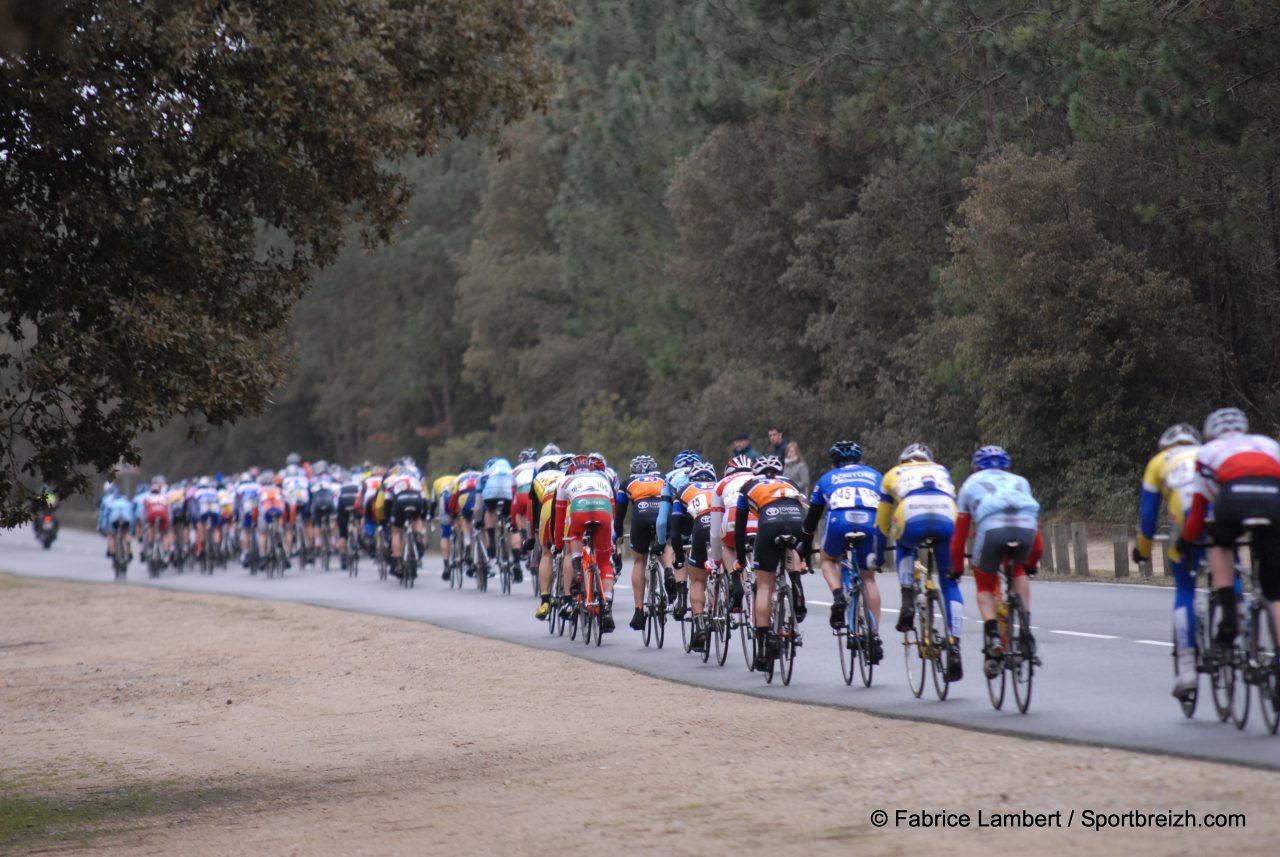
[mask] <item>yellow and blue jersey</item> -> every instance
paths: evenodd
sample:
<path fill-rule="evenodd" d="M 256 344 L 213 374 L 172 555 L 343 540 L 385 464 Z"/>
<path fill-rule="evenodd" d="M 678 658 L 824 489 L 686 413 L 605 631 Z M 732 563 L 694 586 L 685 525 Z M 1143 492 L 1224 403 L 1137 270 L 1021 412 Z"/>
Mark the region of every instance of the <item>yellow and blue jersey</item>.
<path fill-rule="evenodd" d="M 899 464 L 885 473 L 881 485 L 880 501 L 877 512 L 876 525 L 886 537 L 898 539 L 912 520 L 927 518 L 944 518 L 952 522 L 956 519 L 955 487 L 948 469 L 934 462 L 909 461 Z"/>
<path fill-rule="evenodd" d="M 1178 444 L 1162 450 L 1150 459 L 1144 472 L 1140 504 L 1140 516 L 1137 546 L 1142 556 L 1151 557 L 1152 540 L 1157 530 L 1161 505 L 1165 505 L 1168 518 L 1176 529 L 1169 545 L 1169 557 L 1172 562 L 1181 558 L 1177 548 L 1177 535 L 1191 506 L 1197 470 L 1196 462 L 1200 446 L 1189 444 Z"/>

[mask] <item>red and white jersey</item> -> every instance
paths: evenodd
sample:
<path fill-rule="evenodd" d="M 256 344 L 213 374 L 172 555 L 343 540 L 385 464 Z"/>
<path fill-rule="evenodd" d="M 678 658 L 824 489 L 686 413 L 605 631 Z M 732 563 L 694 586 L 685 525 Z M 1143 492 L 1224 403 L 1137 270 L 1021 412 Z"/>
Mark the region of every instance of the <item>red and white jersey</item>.
<path fill-rule="evenodd" d="M 393 470 L 383 482 L 382 487 L 385 494 L 390 495 L 397 495 L 407 492 L 423 492 L 423 481 L 412 472 L 407 470 Z"/>
<path fill-rule="evenodd" d="M 572 475 L 562 480 L 558 486 L 556 498 L 558 502 L 571 502 L 575 500 L 593 498 L 604 498 L 612 502 L 615 498 L 608 478 L 603 472 L 590 471 Z"/>
<path fill-rule="evenodd" d="M 153 491 L 143 496 L 141 503 L 143 509 L 148 518 L 157 517 L 168 517 L 169 513 L 169 506 L 167 500 L 166 492 L 157 492 Z"/>
<path fill-rule="evenodd" d="M 725 476 L 716 486 L 716 494 L 720 497 L 722 509 L 728 512 L 722 516 L 720 535 L 731 536 L 735 525 L 737 504 L 739 495 L 743 486 L 753 478 L 753 474 L 750 470 Z M 748 518 L 748 534 L 755 533 L 757 528 L 757 517 L 753 512 Z"/>
<path fill-rule="evenodd" d="M 1210 501 L 1214 500 L 1222 484 L 1244 478 L 1280 478 L 1280 443 L 1267 436 L 1251 434 L 1234 433 L 1203 444 L 1196 458 L 1197 473 L 1194 485 L 1195 492 Z"/>

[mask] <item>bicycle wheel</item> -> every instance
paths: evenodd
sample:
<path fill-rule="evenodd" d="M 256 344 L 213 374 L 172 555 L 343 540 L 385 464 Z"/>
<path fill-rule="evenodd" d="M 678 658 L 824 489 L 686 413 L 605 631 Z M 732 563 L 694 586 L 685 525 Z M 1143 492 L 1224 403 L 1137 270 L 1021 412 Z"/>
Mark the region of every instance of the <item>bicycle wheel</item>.
<path fill-rule="evenodd" d="M 1180 709 L 1186 718 L 1193 718 L 1198 700 L 1198 687 L 1199 675 L 1197 671 L 1196 680 L 1197 684 L 1185 698 L 1179 698 Z M 1177 630 L 1173 628 L 1173 638 L 1174 647 L 1171 653 L 1175 678 L 1177 674 Z M 1198 650 L 1194 655 L 1198 665 L 1202 657 Z"/>
<path fill-rule="evenodd" d="M 681 631 L 683 650 L 687 653 L 691 652 L 691 607 L 686 612 L 684 618 L 679 620 Z"/>
<path fill-rule="evenodd" d="M 726 663 L 731 643 L 732 630 L 730 625 L 729 602 L 729 586 L 727 574 L 720 573 L 718 580 L 716 603 L 713 619 L 713 624 L 715 633 L 717 666 L 722 666 Z"/>
<path fill-rule="evenodd" d="M 861 586 L 854 590 L 857 594 L 854 616 L 854 635 L 859 642 L 857 654 L 859 673 L 864 687 L 870 687 L 873 681 L 874 665 L 871 660 L 871 653 L 876 631 L 869 603 Z"/>
<path fill-rule="evenodd" d="M 1250 687 L 1247 680 L 1247 657 L 1238 644 L 1232 651 L 1230 666 L 1232 690 L 1231 699 L 1231 720 L 1239 730 L 1243 730 L 1247 723 L 1250 711 L 1251 701 Z"/>
<path fill-rule="evenodd" d="M 652 557 L 646 569 L 644 600 L 642 607 L 644 611 L 644 625 L 642 633 L 642 639 L 645 647 L 649 647 L 656 636 L 656 626 L 657 622 L 656 613 L 657 606 L 655 588 L 658 584 L 653 567 Z"/>
<path fill-rule="evenodd" d="M 1011 599 L 1008 617 L 1009 631 L 1010 658 L 1014 696 L 1019 712 L 1025 714 L 1029 707 L 1031 701 L 1035 666 L 1028 615 L 1021 605 L 1020 599 L 1015 597 Z"/>
<path fill-rule="evenodd" d="M 501 594 L 510 595 L 512 591 L 512 561 L 509 544 L 504 533 L 500 537 L 500 542 L 497 546 L 500 575 L 500 582 Z"/>
<path fill-rule="evenodd" d="M 1269 605 L 1261 605 L 1257 608 L 1252 658 L 1255 666 L 1259 699 L 1259 709 L 1268 732 L 1275 735 L 1280 727 L 1280 662 L 1278 658 L 1276 625 Z"/>
<path fill-rule="evenodd" d="M 843 625 L 838 629 L 833 629 L 833 636 L 837 644 L 841 666 L 842 675 L 847 686 L 851 686 L 856 670 L 857 650 L 858 646 L 855 627 L 856 621 L 856 608 L 853 602 L 855 593 L 846 586 L 845 590 L 846 606 Z"/>
<path fill-rule="evenodd" d="M 744 579 L 743 611 L 738 630 L 745 662 L 748 670 L 753 672 L 754 666 L 754 607 L 753 586 Z"/>
<path fill-rule="evenodd" d="M 939 700 L 945 700 L 949 692 L 949 683 L 944 658 L 947 645 L 945 609 L 945 603 L 937 590 L 929 590 L 927 600 L 931 618 L 929 623 L 931 635 L 931 656 L 929 660 L 932 682 Z"/>
<path fill-rule="evenodd" d="M 1205 627 L 1200 635 L 1206 643 L 1202 653 L 1205 662 L 1204 667 L 1209 677 L 1211 694 L 1216 714 L 1220 722 L 1225 722 L 1230 718 L 1234 685 L 1232 681 L 1232 671 L 1224 655 L 1214 644 L 1220 623 L 1221 611 L 1214 595 L 1210 593 L 1208 599 L 1207 620 L 1203 623 Z"/>
<path fill-rule="evenodd" d="M 602 643 L 604 634 L 603 627 L 603 620 L 605 609 L 605 602 L 599 568 L 593 565 L 591 573 L 593 594 L 592 605 L 592 619 L 595 635 L 595 644 L 598 648 Z"/>
<path fill-rule="evenodd" d="M 784 687 L 789 685 L 792 677 L 797 648 L 796 644 L 797 634 L 793 592 L 789 588 L 779 591 L 778 612 L 779 625 L 775 629 L 778 634 L 778 662 Z"/>
<path fill-rule="evenodd" d="M 924 615 L 926 607 L 923 596 L 918 591 L 915 593 L 916 607 L 915 623 L 911 629 L 903 633 L 903 644 L 909 688 L 916 699 L 922 696 L 926 675 L 928 668 L 925 649 L 928 645 L 925 631 L 928 621 Z"/>
<path fill-rule="evenodd" d="M 474 550 L 476 559 L 475 566 L 476 585 L 479 592 L 487 592 L 487 585 L 489 566 L 487 554 L 481 542 L 481 539 L 478 534 L 473 540 Z"/>
<path fill-rule="evenodd" d="M 323 571 L 327 572 L 330 570 L 331 556 L 331 552 L 330 531 L 328 522 L 326 519 L 322 524 L 321 553 L 321 566 Z"/>

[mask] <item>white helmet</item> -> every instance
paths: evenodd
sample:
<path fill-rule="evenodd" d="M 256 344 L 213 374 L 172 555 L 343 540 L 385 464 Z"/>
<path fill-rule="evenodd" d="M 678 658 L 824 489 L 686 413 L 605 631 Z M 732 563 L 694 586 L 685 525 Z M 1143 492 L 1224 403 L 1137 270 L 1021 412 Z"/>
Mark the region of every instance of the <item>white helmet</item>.
<path fill-rule="evenodd" d="M 933 457 L 931 451 L 927 446 L 922 443 L 912 443 L 903 449 L 899 458 L 900 464 L 910 461 L 933 462 Z"/>
<path fill-rule="evenodd" d="M 1201 441 L 1200 433 L 1191 425 L 1185 423 L 1181 423 L 1169 427 L 1161 436 L 1158 442 L 1158 449 L 1163 450 L 1173 445 L 1184 444 L 1200 445 Z"/>
<path fill-rule="evenodd" d="M 1205 421 L 1203 434 L 1206 441 L 1212 441 L 1224 434 L 1232 432 L 1247 432 L 1249 427 L 1246 415 L 1238 408 L 1230 407 L 1216 410 L 1207 416 Z"/>

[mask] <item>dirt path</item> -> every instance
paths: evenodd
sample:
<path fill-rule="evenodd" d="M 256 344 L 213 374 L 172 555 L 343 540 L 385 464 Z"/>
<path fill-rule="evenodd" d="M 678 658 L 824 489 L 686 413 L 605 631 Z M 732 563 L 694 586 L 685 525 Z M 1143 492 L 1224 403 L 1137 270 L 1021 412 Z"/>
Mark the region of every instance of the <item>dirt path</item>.
<path fill-rule="evenodd" d="M 1211 847 L 1242 853 L 1272 853 L 1280 827 L 1272 808 L 1280 774 L 994 736 L 685 687 L 565 656 L 470 637 L 417 623 L 283 604 L 175 594 L 140 588 L 37 582 L 0 575 L 0 853 L 381 855 L 386 854 L 606 854 L 622 848 L 656 854 L 916 854 L 987 854 L 997 843 L 1038 853 L 1090 849 L 1098 853 L 1193 853 Z M 897 811 L 998 812 L 1076 812 L 1071 828 L 1006 830 L 895 828 Z M 1233 830 L 1085 830 L 1082 813 L 1088 809 L 1244 813 L 1247 827 Z M 874 809 L 889 811 L 888 827 L 871 825 Z"/>

